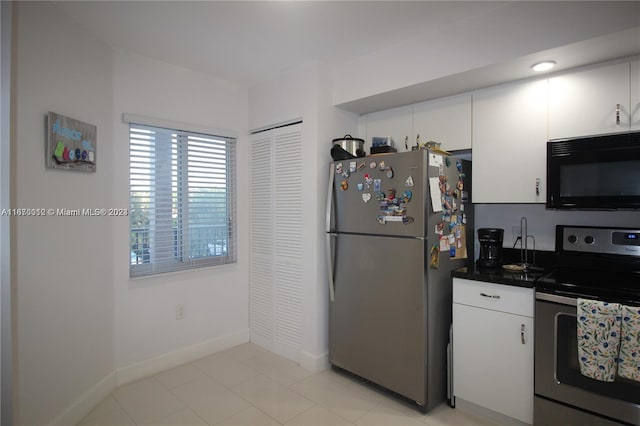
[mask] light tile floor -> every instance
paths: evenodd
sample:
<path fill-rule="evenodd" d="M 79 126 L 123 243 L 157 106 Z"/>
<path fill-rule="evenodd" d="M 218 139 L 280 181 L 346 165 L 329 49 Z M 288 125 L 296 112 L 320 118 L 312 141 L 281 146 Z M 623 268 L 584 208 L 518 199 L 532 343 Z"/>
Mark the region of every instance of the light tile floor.
<path fill-rule="evenodd" d="M 345 375 L 328 370 L 313 375 L 296 364 L 250 343 L 247 343 L 123 386 L 118 388 L 90 412 L 78 425 L 122 426 L 127 425 L 164 425 L 187 426 L 195 425 L 248 426 L 264 425 L 319 426 L 357 425 L 362 426 L 390 426 L 417 425 L 421 426 L 468 425 L 489 426 L 495 423 L 443 404 L 425 415 L 380 391 Z"/>

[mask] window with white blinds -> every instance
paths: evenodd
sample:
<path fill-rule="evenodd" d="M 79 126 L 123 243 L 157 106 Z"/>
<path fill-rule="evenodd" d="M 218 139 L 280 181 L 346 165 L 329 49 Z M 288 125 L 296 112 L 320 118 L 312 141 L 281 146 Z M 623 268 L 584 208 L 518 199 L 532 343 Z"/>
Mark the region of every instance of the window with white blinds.
<path fill-rule="evenodd" d="M 130 276 L 135 277 L 236 262 L 235 204 L 236 200 L 235 173 L 235 139 L 159 127 L 129 123 L 130 153 Z"/>

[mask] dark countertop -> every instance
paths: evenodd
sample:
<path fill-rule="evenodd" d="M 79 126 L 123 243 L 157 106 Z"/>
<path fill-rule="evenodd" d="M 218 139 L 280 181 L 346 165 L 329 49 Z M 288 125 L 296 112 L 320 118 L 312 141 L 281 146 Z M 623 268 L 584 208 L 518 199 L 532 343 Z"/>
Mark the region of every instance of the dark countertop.
<path fill-rule="evenodd" d="M 486 282 L 530 288 L 535 287 L 536 280 L 549 273 L 555 264 L 555 253 L 543 251 L 536 251 L 536 263 L 535 268 L 532 272 L 512 271 L 505 270 L 501 267 L 488 269 L 486 268 L 479 268 L 475 265 L 458 268 L 451 273 L 451 277 Z M 506 264 L 515 264 L 520 263 L 519 250 L 503 248 L 503 256 Z"/>
<path fill-rule="evenodd" d="M 501 268 L 497 269 L 482 269 L 475 267 L 461 267 L 451 272 L 452 277 L 485 282 L 531 288 L 535 287 L 535 281 L 546 273 L 537 271 L 528 273 L 522 272 L 515 272 L 507 271 Z"/>

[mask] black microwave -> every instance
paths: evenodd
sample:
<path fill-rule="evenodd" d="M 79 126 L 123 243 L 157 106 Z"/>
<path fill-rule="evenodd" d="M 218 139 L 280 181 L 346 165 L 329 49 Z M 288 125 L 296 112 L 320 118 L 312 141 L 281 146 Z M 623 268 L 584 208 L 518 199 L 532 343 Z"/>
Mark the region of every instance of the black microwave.
<path fill-rule="evenodd" d="M 640 132 L 636 131 L 576 138 L 551 140 L 547 142 L 547 208 L 562 209 L 640 209 Z"/>

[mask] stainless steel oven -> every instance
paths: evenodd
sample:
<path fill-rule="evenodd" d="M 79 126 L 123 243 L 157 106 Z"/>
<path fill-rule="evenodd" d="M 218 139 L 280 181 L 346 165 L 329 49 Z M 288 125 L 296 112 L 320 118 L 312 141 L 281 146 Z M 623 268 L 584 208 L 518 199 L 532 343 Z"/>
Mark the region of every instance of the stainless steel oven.
<path fill-rule="evenodd" d="M 583 376 L 580 372 L 578 353 L 576 307 L 578 297 L 583 298 L 622 303 L 640 307 L 640 230 L 587 227 L 558 226 L 556 238 L 556 249 L 559 259 L 559 268 L 537 282 L 536 289 L 535 318 L 535 379 L 534 421 L 536 425 L 610 425 L 619 424 L 640 425 L 640 382 L 617 377 L 614 382 L 603 382 Z"/>

